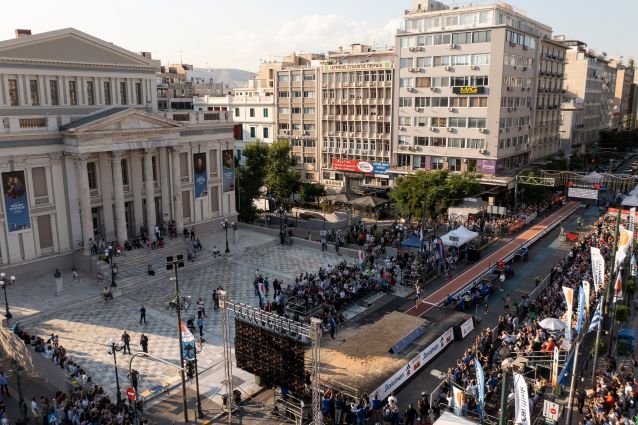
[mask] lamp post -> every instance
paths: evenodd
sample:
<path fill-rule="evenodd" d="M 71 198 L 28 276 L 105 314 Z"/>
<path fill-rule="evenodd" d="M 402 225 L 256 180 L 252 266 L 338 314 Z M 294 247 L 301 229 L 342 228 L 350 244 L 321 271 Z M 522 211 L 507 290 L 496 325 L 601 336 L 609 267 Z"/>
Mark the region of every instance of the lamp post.
<path fill-rule="evenodd" d="M 119 380 L 119 376 L 117 367 L 117 363 L 116 352 L 124 350 L 124 345 L 122 341 L 120 341 L 116 344 L 114 339 L 112 336 L 106 343 L 106 350 L 108 354 L 112 354 L 113 356 L 115 372 L 116 382 L 116 396 L 118 405 L 122 401 Z"/>
<path fill-rule="evenodd" d="M 230 252 L 229 248 L 228 239 L 228 225 L 229 227 L 228 221 L 229 220 L 225 219 L 224 220 L 221 224 L 222 226 L 225 231 L 225 236 L 226 244 L 225 253 L 229 253 Z"/>
<path fill-rule="evenodd" d="M 118 271 L 118 269 L 117 265 L 113 263 L 113 248 L 110 244 L 107 250 L 107 255 L 109 259 L 109 263 L 111 276 L 111 285 L 109 285 L 113 288 L 116 288 L 117 286 L 116 282 L 115 277 Z"/>
<path fill-rule="evenodd" d="M 12 314 L 10 313 L 7 295 L 6 288 L 7 285 L 11 285 L 15 283 L 16 278 L 12 275 L 9 279 L 3 271 L 1 274 L 0 272 L 0 284 L 2 287 L 4 293 L 5 305 L 5 307 L 6 311 L 5 316 L 8 322 L 12 317 Z"/>

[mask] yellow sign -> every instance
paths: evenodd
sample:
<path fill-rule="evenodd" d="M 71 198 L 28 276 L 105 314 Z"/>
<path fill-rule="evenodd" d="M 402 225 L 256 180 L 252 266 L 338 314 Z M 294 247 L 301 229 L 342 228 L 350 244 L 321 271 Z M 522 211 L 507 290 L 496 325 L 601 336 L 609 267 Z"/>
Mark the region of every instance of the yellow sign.
<path fill-rule="evenodd" d="M 470 95 L 477 94 L 483 94 L 485 91 L 485 87 L 481 86 L 462 86 L 458 87 L 453 87 L 453 93 L 458 94 Z"/>
<path fill-rule="evenodd" d="M 382 62 L 359 63 L 347 64 L 343 64 L 323 65 L 321 69 L 325 72 L 343 71 L 362 70 L 392 69 L 392 61 L 384 61 Z"/>

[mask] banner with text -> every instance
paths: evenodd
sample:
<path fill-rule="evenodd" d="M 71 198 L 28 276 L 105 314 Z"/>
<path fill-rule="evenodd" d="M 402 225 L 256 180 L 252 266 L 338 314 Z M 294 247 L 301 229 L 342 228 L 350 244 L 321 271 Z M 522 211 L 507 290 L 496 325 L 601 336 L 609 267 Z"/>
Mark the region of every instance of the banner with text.
<path fill-rule="evenodd" d="M 389 163 L 369 161 L 363 161 L 347 159 L 332 158 L 332 165 L 334 170 L 346 171 L 353 172 L 371 174 L 386 174 L 390 166 Z"/>
<path fill-rule="evenodd" d="M 9 234 L 16 234 L 26 232 L 31 230 L 31 226 L 28 199 L 25 177 L 25 171 L 18 171 L 2 172 L 2 180 L 4 191 L 4 198 L 6 221 Z"/>
<path fill-rule="evenodd" d="M 573 305 L 573 288 L 563 286 L 562 287 L 566 302 L 567 308 L 565 322 L 566 326 L 565 331 L 565 341 L 571 344 L 572 338 L 572 327 Z"/>
<path fill-rule="evenodd" d="M 195 356 L 195 339 L 193 335 L 184 322 L 180 320 L 180 326 L 182 337 L 182 351 L 184 360 L 190 361 L 194 360 Z"/>
<path fill-rule="evenodd" d="M 482 365 L 478 359 L 475 359 L 475 365 L 476 373 L 478 388 L 478 403 L 479 413 L 482 419 L 484 415 L 485 384 L 485 378 L 484 371 Z"/>
<path fill-rule="evenodd" d="M 591 262 L 593 282 L 596 293 L 598 293 L 604 286 L 605 267 L 604 258 L 601 253 L 599 248 L 591 247 L 590 251 L 591 255 Z"/>
<path fill-rule="evenodd" d="M 453 392 L 453 404 L 454 414 L 458 416 L 462 416 L 463 410 L 463 396 L 464 398 L 463 390 L 459 388 L 455 385 L 452 386 Z"/>
<path fill-rule="evenodd" d="M 208 175 L 206 163 L 206 153 L 196 153 L 193 155 L 194 185 L 195 199 L 202 199 L 208 197 Z"/>
<path fill-rule="evenodd" d="M 223 166 L 223 192 L 230 192 L 235 190 L 235 161 L 232 149 L 222 150 Z"/>
<path fill-rule="evenodd" d="M 514 385 L 515 413 L 515 423 L 522 425 L 530 425 L 531 422 L 530 417 L 530 409 L 529 402 L 528 387 L 523 375 L 517 373 L 513 373 Z"/>

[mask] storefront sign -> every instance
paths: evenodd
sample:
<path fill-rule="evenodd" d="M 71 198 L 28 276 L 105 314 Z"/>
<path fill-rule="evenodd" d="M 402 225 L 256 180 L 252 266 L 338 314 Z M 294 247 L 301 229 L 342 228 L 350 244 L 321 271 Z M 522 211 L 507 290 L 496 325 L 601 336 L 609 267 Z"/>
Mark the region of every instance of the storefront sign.
<path fill-rule="evenodd" d="M 469 95 L 480 94 L 484 94 L 485 92 L 485 87 L 483 86 L 462 86 L 458 87 L 452 87 L 453 94 Z"/>
<path fill-rule="evenodd" d="M 335 71 L 367 70 L 386 69 L 392 69 L 392 61 L 383 61 L 381 62 L 362 63 L 350 64 L 340 64 L 326 65 L 328 64 L 322 66 L 322 71 L 326 72 Z"/>
<path fill-rule="evenodd" d="M 3 192 L 5 208 L 6 220 L 9 234 L 16 234 L 26 232 L 31 230 L 31 226 L 28 200 L 26 183 L 25 178 L 25 172 L 22 170 L 2 173 Z"/>
<path fill-rule="evenodd" d="M 387 172 L 390 167 L 390 163 L 361 161 L 357 160 L 343 159 L 333 158 L 332 163 L 333 169 L 337 170 L 360 173 L 373 174 L 387 174 Z"/>

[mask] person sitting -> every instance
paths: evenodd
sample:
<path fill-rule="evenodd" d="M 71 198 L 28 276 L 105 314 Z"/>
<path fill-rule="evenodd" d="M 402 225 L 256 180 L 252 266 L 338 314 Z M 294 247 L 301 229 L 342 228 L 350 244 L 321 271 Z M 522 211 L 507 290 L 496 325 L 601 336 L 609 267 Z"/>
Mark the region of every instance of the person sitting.
<path fill-rule="evenodd" d="M 157 242 L 157 247 L 159 248 L 163 248 L 165 245 L 164 239 L 158 239 Z"/>
<path fill-rule="evenodd" d="M 147 274 L 150 276 L 155 276 L 155 271 L 153 269 L 151 264 L 148 264 L 147 267 Z"/>
<path fill-rule="evenodd" d="M 214 258 L 215 257 L 219 255 L 221 255 L 221 253 L 219 249 L 214 245 L 213 246 L 213 250 L 212 248 L 213 254 Z"/>
<path fill-rule="evenodd" d="M 192 242 L 193 247 L 196 251 L 197 250 L 201 251 L 203 248 L 200 240 L 197 238 L 196 240 Z"/>
<path fill-rule="evenodd" d="M 185 238 L 189 238 L 190 236 L 190 234 L 186 227 L 184 227 L 183 232 L 184 239 Z"/>
<path fill-rule="evenodd" d="M 105 300 L 106 301 L 110 299 L 113 299 L 113 295 L 111 289 L 106 286 L 105 286 L 102 292 Z"/>
<path fill-rule="evenodd" d="M 125 241 L 124 245 L 124 249 L 127 251 L 131 251 L 133 248 L 133 247 L 129 241 L 127 241 L 129 240 Z"/>
<path fill-rule="evenodd" d="M 188 262 L 194 262 L 195 260 L 195 255 L 190 251 L 188 251 L 187 258 Z"/>

